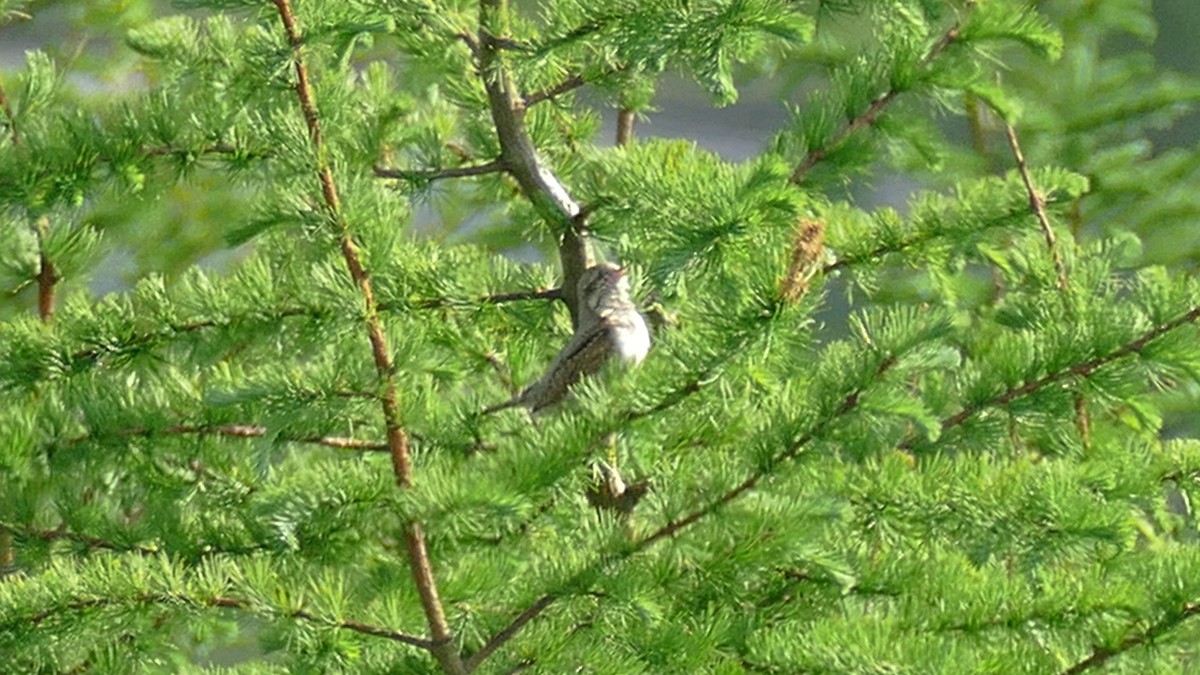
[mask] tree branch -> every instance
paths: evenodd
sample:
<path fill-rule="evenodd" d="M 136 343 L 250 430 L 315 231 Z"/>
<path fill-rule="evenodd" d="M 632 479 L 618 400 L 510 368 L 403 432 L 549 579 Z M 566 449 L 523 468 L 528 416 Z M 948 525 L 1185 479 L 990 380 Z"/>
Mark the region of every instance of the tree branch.
<path fill-rule="evenodd" d="M 104 550 L 116 553 L 131 553 L 146 556 L 163 554 L 158 547 L 120 544 L 83 533 L 68 530 L 65 521 L 58 528 L 51 530 L 42 530 L 6 524 L 2 526 L 9 531 L 23 538 L 40 540 L 49 543 L 60 541 L 67 541 L 82 544 L 88 548 L 88 552 L 99 550 Z M 209 557 L 217 555 L 246 555 L 266 550 L 266 545 L 259 544 L 238 548 L 203 545 L 198 557 Z M 178 555 L 177 551 L 171 554 Z"/>
<path fill-rule="evenodd" d="M 1048 386 L 1070 378 L 1085 377 L 1104 366 L 1126 356 L 1139 352 L 1156 339 L 1183 326 L 1200 320 L 1200 305 L 1177 318 L 1154 327 L 1135 339 L 1108 353 L 1008 389 L 982 402 L 966 406 L 956 414 L 943 420 L 940 425 L 943 433 L 962 424 L 985 409 L 1005 405 L 1019 398 L 1030 395 Z M 911 449 L 917 442 L 917 437 L 913 437 L 898 446 L 899 449 Z"/>
<path fill-rule="evenodd" d="M 1096 646 L 1090 655 L 1063 671 L 1061 675 L 1077 675 L 1091 669 L 1102 666 L 1111 659 L 1143 645 L 1152 644 L 1155 640 L 1173 630 L 1188 619 L 1200 613 L 1200 603 L 1190 602 L 1172 612 L 1142 632 L 1129 634 L 1113 647 Z"/>
<path fill-rule="evenodd" d="M 475 297 L 470 304 L 489 305 L 496 305 L 520 301 L 537 300 L 564 300 L 562 289 L 556 288 L 550 289 L 539 289 L 501 293 Z M 451 298 L 442 297 L 426 299 L 417 301 L 416 306 L 423 309 L 434 309 L 454 306 L 461 303 Z M 382 304 L 380 309 L 387 309 Z"/>
<path fill-rule="evenodd" d="M 931 241 L 947 236 L 947 233 L 933 232 L 922 232 L 908 239 L 882 245 L 866 253 L 851 257 L 844 257 L 823 266 L 817 273 L 826 275 L 839 270 L 886 257 L 893 254 L 901 253 Z M 988 218 L 977 231 L 981 232 L 994 228 L 1003 227 L 1027 216 L 1026 208 L 1021 208 L 996 214 Z"/>
<path fill-rule="evenodd" d="M 522 97 L 523 104 L 527 108 L 547 100 L 553 99 L 563 94 L 583 86 L 587 81 L 583 74 L 576 74 L 548 88 L 534 92 L 526 94 Z"/>
<path fill-rule="evenodd" d="M 539 599 L 522 613 L 507 626 L 494 636 L 477 652 L 471 655 L 465 662 L 468 672 L 474 671 L 481 663 L 497 649 L 510 640 L 530 621 L 556 600 L 556 595 L 548 594 Z"/>
<path fill-rule="evenodd" d="M 233 145 L 225 142 L 218 142 L 196 149 L 166 145 L 147 147 L 140 150 L 141 154 L 148 157 L 158 157 L 174 155 L 184 156 L 198 154 L 233 155 L 243 152 Z M 264 150 L 245 153 L 258 158 L 270 158 L 273 153 Z"/>
<path fill-rule="evenodd" d="M 521 99 L 526 109 L 544 101 L 553 99 L 563 94 L 586 85 L 600 81 L 608 77 L 622 73 L 630 68 L 626 65 L 607 67 L 590 77 L 582 73 L 573 75 L 554 85 L 545 89 L 525 94 Z"/>
<path fill-rule="evenodd" d="M 306 610 L 278 611 L 271 608 L 258 608 L 245 601 L 226 596 L 217 596 L 209 598 L 198 598 L 179 593 L 143 593 L 127 598 L 100 598 L 80 599 L 45 609 L 23 618 L 14 620 L 32 624 L 36 626 L 57 615 L 69 612 L 79 612 L 125 604 L 172 604 L 185 603 L 198 606 L 242 610 L 278 618 L 296 619 L 321 625 L 385 639 L 432 651 L 436 646 L 430 641 L 382 627 L 355 621 L 342 621 L 320 617 Z"/>
<path fill-rule="evenodd" d="M 148 348 L 159 342 L 179 336 L 256 319 L 285 319 L 295 317 L 321 318 L 329 316 L 323 309 L 309 307 L 283 307 L 251 312 L 243 316 L 224 317 L 220 319 L 197 319 L 190 322 L 170 325 L 164 330 L 104 340 L 102 344 L 73 352 L 69 358 L 74 364 L 85 362 L 95 362 L 109 355 L 116 354 L 139 348 Z M 381 302 L 376 305 L 380 312 L 400 311 L 412 307 L 420 309 L 436 309 L 478 305 L 495 305 L 521 301 L 562 299 L 561 288 L 515 291 L 479 296 L 463 300 L 446 297 L 427 298 L 413 301 Z"/>
<path fill-rule="evenodd" d="M 411 182 L 431 182 L 443 179 L 476 176 L 507 171 L 507 166 L 503 160 L 497 159 L 482 164 L 427 170 L 406 170 L 376 166 L 373 170 L 375 175 L 380 178 L 404 180 Z"/>
<path fill-rule="evenodd" d="M 47 252 L 45 242 L 49 235 L 49 219 L 44 216 L 38 219 L 34 226 L 37 240 L 39 265 L 37 274 L 38 302 L 38 316 L 45 323 L 50 323 L 53 319 L 56 306 L 56 286 L 60 279 L 57 269 Z"/>
<path fill-rule="evenodd" d="M 1035 187 L 1017 136 L 1014 126 L 1006 121 L 1005 126 L 1006 137 L 1028 196 L 1030 209 L 1038 221 L 1056 272 L 1058 289 L 1065 294 L 1069 289 L 1069 280 L 1055 233 L 1049 220 L 1045 207 L 1046 199 Z M 1091 423 L 1086 399 L 1082 392 L 1076 391 L 1075 396 L 1075 416 L 1077 430 L 1085 447 L 1089 447 L 1091 440 Z"/>
<path fill-rule="evenodd" d="M 156 435 L 207 435 L 246 439 L 267 437 L 270 431 L 264 426 L 252 424 L 202 425 L 179 424 L 159 429 L 136 428 L 119 431 L 117 435 L 131 437 L 152 437 Z M 288 442 L 318 445 L 332 448 L 369 451 L 390 451 L 388 444 L 378 441 L 332 436 L 297 436 L 282 434 L 277 436 L 278 440 Z M 70 440 L 71 445 L 82 443 L 93 436 L 85 435 Z"/>
<path fill-rule="evenodd" d="M 524 124 L 525 111 L 530 101 L 522 99 L 503 60 L 496 36 L 503 36 L 508 11 L 507 0 L 480 0 L 478 74 L 482 79 L 501 150 L 501 158 L 525 195 L 542 215 L 561 231 L 559 249 L 563 275 L 564 300 L 569 308 L 573 325 L 578 323 L 578 310 L 575 290 L 581 273 L 593 264 L 594 258 L 580 219 L 581 209 L 558 179 L 541 160 Z"/>
<path fill-rule="evenodd" d="M 134 545 L 123 545 L 89 535 L 68 530 L 64 521 L 58 528 L 51 530 L 43 530 L 19 527 L 8 523 L 0 524 L 0 528 L 4 530 L 28 539 L 35 539 L 49 543 L 57 541 L 69 541 L 79 543 L 87 546 L 89 550 L 105 550 L 126 553 L 136 553 L 144 555 L 158 554 L 157 550 L 153 548 Z"/>
<path fill-rule="evenodd" d="M 862 129 L 873 124 L 879 115 L 903 90 L 892 88 L 875 98 L 862 113 L 850 120 L 847 124 L 822 146 L 809 151 L 795 168 L 790 177 L 789 182 L 798 186 L 802 184 L 807 173 L 847 139 Z M 960 24 L 956 23 L 930 48 L 918 63 L 920 67 L 926 66 L 939 56 L 948 47 L 959 38 Z"/>
<path fill-rule="evenodd" d="M 274 0 L 291 48 L 296 77 L 295 89 L 307 127 L 317 162 L 317 173 L 329 220 L 341 230 L 340 243 L 343 257 L 350 274 L 362 294 L 369 339 L 379 378 L 383 387 L 381 402 L 396 483 L 404 490 L 412 487 L 412 471 L 408 437 L 402 426 L 390 352 L 381 324 L 371 280 L 359 257 L 358 247 L 342 214 L 340 200 L 330 165 L 302 51 L 302 40 L 289 0 Z M 412 520 L 405 525 L 404 535 L 410 568 L 432 637 L 432 650 L 444 672 L 453 675 L 466 673 L 453 643 L 452 636 L 436 586 L 422 528 L 419 522 Z"/>
<path fill-rule="evenodd" d="M 322 312 L 305 307 L 287 307 L 243 317 L 216 319 L 199 319 L 185 323 L 169 325 L 166 329 L 151 333 L 144 333 L 131 336 L 122 340 L 106 340 L 102 345 L 76 351 L 69 356 L 72 362 L 95 362 L 107 355 L 115 354 L 142 347 L 148 347 L 161 340 L 226 325 L 250 318 L 270 318 L 283 319 L 298 316 L 306 316 L 317 318 L 324 316 Z"/>

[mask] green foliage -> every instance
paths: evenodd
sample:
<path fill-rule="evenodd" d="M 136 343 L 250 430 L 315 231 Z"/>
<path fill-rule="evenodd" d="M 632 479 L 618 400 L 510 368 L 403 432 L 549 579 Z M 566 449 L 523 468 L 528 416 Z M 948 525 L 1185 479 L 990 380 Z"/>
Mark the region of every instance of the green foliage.
<path fill-rule="evenodd" d="M 1156 31 L 1147 3 L 905 0 L 477 3 L 197 0 L 176 16 L 148 2 L 101 3 L 70 17 L 86 36 L 119 37 L 88 57 L 32 51 L 20 71 L 0 74 L 7 105 L 0 119 L 0 655 L 12 672 L 716 672 L 1176 672 L 1192 664 L 1200 631 L 1200 534 L 1190 504 L 1200 493 L 1200 429 L 1187 417 L 1200 390 L 1200 282 L 1183 272 L 1195 262 L 1196 152 L 1156 149 L 1149 135 L 1180 118 L 1200 94 L 1195 78 L 1159 69 L 1143 47 Z M 623 263 L 656 332 L 645 363 L 581 381 L 566 404 L 532 422 L 523 412 L 479 413 L 538 378 L 573 330 L 554 297 L 563 219 L 548 217 L 545 204 L 581 204 L 583 233 L 603 257 Z M 806 96 L 757 157 L 734 163 L 687 141 L 638 139 L 613 147 L 597 138 L 602 116 L 648 110 L 668 73 L 680 72 L 725 106 L 752 75 L 775 75 Z M 870 173 L 898 172 L 921 183 L 904 205 L 867 208 L 846 193 Z M 602 477 L 615 467 L 635 500 L 613 509 Z M 124 83 L 136 70 L 140 86 L 89 94 L 76 74 Z M 1118 35 L 1136 40 L 1126 52 L 1107 48 Z M 23 15 L 0 0 L 0 23 Z M 498 100 L 497 81 L 523 101 Z M 1009 131 L 1028 161 L 1013 159 Z"/>

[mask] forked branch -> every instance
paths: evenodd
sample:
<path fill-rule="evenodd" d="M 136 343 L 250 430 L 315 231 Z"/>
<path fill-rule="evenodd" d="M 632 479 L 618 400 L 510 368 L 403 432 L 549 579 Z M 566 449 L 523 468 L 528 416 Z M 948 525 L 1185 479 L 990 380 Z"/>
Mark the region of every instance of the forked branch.
<path fill-rule="evenodd" d="M 569 308 L 573 324 L 577 323 L 578 309 L 574 290 L 583 271 L 593 263 L 593 254 L 581 222 L 581 208 L 572 198 L 565 187 L 541 159 L 525 127 L 524 118 L 528 100 L 522 98 L 510 73 L 503 61 L 504 57 L 499 40 L 504 35 L 508 9 L 506 0 L 480 0 L 479 50 L 477 61 L 478 72 L 487 94 L 491 114 L 501 149 L 501 159 L 526 196 L 546 219 L 561 231 L 559 250 L 563 274 L 564 299 Z"/>

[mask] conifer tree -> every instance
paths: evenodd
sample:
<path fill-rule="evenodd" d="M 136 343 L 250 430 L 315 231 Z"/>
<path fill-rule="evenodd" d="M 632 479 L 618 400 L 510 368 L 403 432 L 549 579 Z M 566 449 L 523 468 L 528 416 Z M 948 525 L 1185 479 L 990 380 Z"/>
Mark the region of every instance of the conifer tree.
<path fill-rule="evenodd" d="M 92 2 L 79 26 L 110 48 L 28 54 L 24 68 L 0 76 L 0 659 L 6 672 L 385 672 L 412 673 L 1181 672 L 1197 662 L 1200 556 L 1190 501 L 1199 488 L 1200 284 L 1195 280 L 1198 152 L 1156 149 L 1150 137 L 1200 98 L 1200 81 L 1156 68 L 1147 51 L 1155 30 L 1148 1 L 970 0 L 477 0 L 188 0 L 169 8 L 150 2 Z M 521 409 L 481 414 L 535 380 L 573 333 L 579 274 L 601 259 L 623 264 L 654 330 L 652 351 L 638 369 L 608 369 L 577 384 L 570 400 L 533 420 Z M 774 76 L 791 119 L 749 160 L 731 163 L 691 142 L 638 136 L 664 76 L 689 77 L 721 107 L 751 78 Z M 923 185 L 903 208 L 863 207 L 854 196 L 882 172 L 901 172 Z M 140 81 L 123 93 L 88 94 L 78 73 Z M 0 0 L 0 36 L 35 10 Z M 618 119 L 616 143 L 598 136 L 602 117 Z M 1121 37 L 1135 46 L 1121 53 L 1100 49 Z"/>

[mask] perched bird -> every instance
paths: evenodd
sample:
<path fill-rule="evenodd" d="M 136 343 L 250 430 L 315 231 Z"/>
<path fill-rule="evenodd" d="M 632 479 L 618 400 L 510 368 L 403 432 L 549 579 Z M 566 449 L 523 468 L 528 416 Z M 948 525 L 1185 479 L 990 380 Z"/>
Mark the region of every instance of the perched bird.
<path fill-rule="evenodd" d="M 613 355 L 624 364 L 636 365 L 644 359 L 650 347 L 650 334 L 646 323 L 631 299 L 629 283 L 622 268 L 602 262 L 585 270 L 578 282 L 579 316 L 577 329 L 568 343 L 556 356 L 541 378 L 524 389 L 519 395 L 508 401 L 485 409 L 485 414 L 517 406 L 524 406 L 534 414 L 563 400 L 571 387 L 583 377 L 597 372 Z"/>

